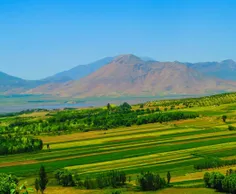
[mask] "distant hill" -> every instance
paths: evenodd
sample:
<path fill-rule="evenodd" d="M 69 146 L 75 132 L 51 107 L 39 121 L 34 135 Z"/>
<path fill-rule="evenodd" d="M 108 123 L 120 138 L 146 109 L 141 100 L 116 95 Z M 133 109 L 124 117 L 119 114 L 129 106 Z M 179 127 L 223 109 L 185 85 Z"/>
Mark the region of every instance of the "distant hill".
<path fill-rule="evenodd" d="M 53 76 L 51 76 L 41 80 L 26 80 L 6 74 L 7 73 L 0 72 L 0 94 L 18 94 L 39 86 L 47 84 L 51 84 L 55 86 L 61 83 L 65 83 L 72 80 L 78 80 L 81 78 L 86 76 L 95 71 L 104 65 L 112 61 L 113 57 L 107 57 L 89 64 L 87 65 L 79 65 L 67 71 L 61 72 Z"/>
<path fill-rule="evenodd" d="M 0 94 L 9 93 L 20 93 L 25 90 L 30 88 L 30 86 L 32 86 L 34 87 L 38 85 L 33 85 L 33 83 L 27 81 L 17 77 L 12 76 L 2 72 L 0 72 Z"/>
<path fill-rule="evenodd" d="M 61 82 L 65 82 L 73 80 L 78 80 L 89 75 L 90 74 L 96 71 L 105 65 L 111 62 L 115 57 L 107 57 L 102 59 L 101 59 L 91 63 L 84 65 L 79 65 L 69 70 L 61 72 L 47 78 L 43 79 L 43 80 L 51 83 L 56 82 L 56 83 Z M 155 60 L 149 57 L 141 57 L 142 60 L 147 61 L 155 61 Z"/>
<path fill-rule="evenodd" d="M 236 63 L 232 60 L 227 60 L 220 62 L 183 63 L 179 62 L 159 62 L 147 57 L 138 57 L 130 54 L 128 55 L 122 55 L 115 57 L 107 57 L 86 65 L 79 65 L 71 69 L 46 78 L 41 80 L 26 80 L 0 72 L 0 94 L 19 94 L 23 93 L 38 94 L 49 94 L 63 96 L 85 97 L 96 96 L 145 96 L 168 95 L 189 95 L 210 94 L 218 92 L 232 91 L 236 91 Z"/>
<path fill-rule="evenodd" d="M 113 60 L 113 57 L 107 57 L 102 59 L 86 65 L 79 65 L 69 70 L 58 73 L 50 77 L 44 79 L 45 81 L 52 82 L 64 82 L 72 80 L 78 80 L 94 72 L 103 66 L 109 63 Z"/>
<path fill-rule="evenodd" d="M 198 71 L 204 74 L 205 75 L 211 76 L 227 80 L 235 80 L 236 82 L 236 62 L 230 59 L 229 60 L 225 60 L 221 62 L 209 62 L 191 63 L 184 63 L 193 69 Z"/>
<path fill-rule="evenodd" d="M 236 91 L 236 82 L 225 81 L 220 79 L 209 77 L 191 67 L 193 65 L 176 62 L 167 62 L 145 61 L 138 57 L 130 54 L 131 55 L 122 55 L 115 58 L 108 64 L 102 67 L 96 71 L 78 81 L 71 81 L 59 84 L 47 84 L 28 91 L 30 93 L 46 93 L 55 95 L 66 96 L 84 97 L 97 96 L 147 96 L 183 94 L 191 94 L 195 95 L 225 91 Z"/>

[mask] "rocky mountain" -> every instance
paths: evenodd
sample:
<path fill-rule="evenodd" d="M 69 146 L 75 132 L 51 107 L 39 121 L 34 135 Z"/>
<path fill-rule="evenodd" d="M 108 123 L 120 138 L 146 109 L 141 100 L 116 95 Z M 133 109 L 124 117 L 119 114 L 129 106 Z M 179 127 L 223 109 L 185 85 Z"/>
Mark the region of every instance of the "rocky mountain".
<path fill-rule="evenodd" d="M 227 80 L 232 80 L 236 81 L 236 62 L 230 59 L 229 60 L 225 60 L 221 62 L 209 62 L 191 63 L 184 63 L 193 69 L 198 71 L 204 74 L 204 75 L 211 76 Z"/>
<path fill-rule="evenodd" d="M 188 94 L 195 95 L 226 91 L 236 91 L 236 82 L 223 80 L 207 76 L 200 72 L 195 70 L 190 64 L 185 64 L 177 62 L 167 62 L 145 61 L 138 57 L 133 55 L 122 55 L 115 58 L 108 64 L 101 67 L 100 69 L 77 81 L 69 81 L 65 83 L 48 84 L 29 90 L 28 93 L 41 94 L 43 93 L 64 96 L 84 97 L 97 96 L 115 96 L 113 97 L 122 96 L 153 96 L 163 94 L 169 95 L 174 94 Z"/>

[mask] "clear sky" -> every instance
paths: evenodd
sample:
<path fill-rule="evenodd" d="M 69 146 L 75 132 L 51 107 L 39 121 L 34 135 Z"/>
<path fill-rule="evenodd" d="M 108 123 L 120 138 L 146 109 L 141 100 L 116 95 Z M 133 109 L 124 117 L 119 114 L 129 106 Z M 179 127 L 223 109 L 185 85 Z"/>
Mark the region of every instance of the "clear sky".
<path fill-rule="evenodd" d="M 85 64 L 107 56 L 111 56 L 128 53 L 132 53 L 141 56 L 148 56 L 160 61 L 175 61 L 173 60 L 194 62 L 201 61 L 218 61 L 230 58 L 236 60 L 236 0 L 0 0 L 0 71 L 24 78 L 29 79 L 35 79 L 42 78 L 73 67 L 80 64 Z"/>

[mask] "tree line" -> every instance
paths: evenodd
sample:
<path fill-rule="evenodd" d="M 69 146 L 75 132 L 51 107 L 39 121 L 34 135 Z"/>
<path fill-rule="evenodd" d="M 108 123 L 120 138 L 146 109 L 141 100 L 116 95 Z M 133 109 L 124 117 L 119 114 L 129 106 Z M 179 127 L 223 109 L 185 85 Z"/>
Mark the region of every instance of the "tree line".
<path fill-rule="evenodd" d="M 112 170 L 108 172 L 102 173 L 94 177 L 86 177 L 84 180 L 80 178 L 79 174 L 73 172 L 65 169 L 60 169 L 55 172 L 54 175 L 59 185 L 66 187 L 74 187 L 86 189 L 92 189 L 115 188 L 120 188 L 126 186 L 127 182 L 131 182 L 131 178 L 129 175 L 128 179 L 125 172 L 116 170 Z M 40 191 L 43 194 L 47 187 L 49 180 L 44 166 L 40 166 L 38 177 L 35 180 L 34 188 L 29 188 L 24 184 L 19 187 L 19 181 L 17 177 L 11 175 L 5 174 L 0 174 L 0 193 L 3 194 L 21 194 L 19 193 L 27 194 L 35 190 L 36 192 Z M 161 177 L 159 174 L 151 172 L 141 172 L 137 177 L 136 183 L 138 188 L 142 191 L 155 191 L 169 186 L 171 179 L 171 175 L 169 171 L 167 174 L 166 179 Z M 118 191 L 114 191 L 114 193 L 119 193 Z"/>
<path fill-rule="evenodd" d="M 71 110 L 59 111 L 56 113 L 50 113 L 48 116 L 50 117 L 43 120 L 26 120 L 22 118 L 19 118 L 10 123 L 8 126 L 0 126 L 0 134 L 13 133 L 21 134 L 26 135 L 38 135 L 42 133 L 46 133 L 59 134 L 62 132 L 72 131 L 76 131 L 103 130 L 110 129 L 124 126 L 139 125 L 150 123 L 161 122 L 159 123 L 175 120 L 194 118 L 198 117 L 198 114 L 193 112 L 183 112 L 179 111 L 167 112 L 161 112 L 159 108 L 153 109 L 144 109 L 132 110 L 131 106 L 127 103 L 124 103 L 116 107 L 112 107 L 108 105 L 106 109 L 99 108 L 95 109 L 81 110 Z"/>
<path fill-rule="evenodd" d="M 206 172 L 204 175 L 204 179 L 203 177 L 206 187 L 215 189 L 216 190 L 220 192 L 223 192 L 231 194 L 236 194 L 236 172 L 233 170 L 231 169 L 226 172 L 226 175 L 223 174 L 219 172 L 210 172 L 212 173 Z"/>
<path fill-rule="evenodd" d="M 79 174 L 78 174 L 66 169 L 61 169 L 63 170 L 57 170 L 54 174 L 57 181 L 59 185 L 66 187 L 73 187 L 89 189 L 94 189 L 113 188 L 117 188 L 125 186 L 127 182 L 131 182 L 131 176 L 127 177 L 126 173 L 122 171 L 113 170 L 108 172 L 99 174 L 93 177 L 86 177 L 83 181 L 80 177 Z M 151 172 L 141 172 L 137 177 L 136 181 L 138 188 L 142 191 L 155 191 L 166 187 L 170 184 L 171 176 L 170 172 L 167 173 L 166 179 L 161 177 L 159 174 Z"/>
<path fill-rule="evenodd" d="M 217 106 L 221 104 L 226 104 L 231 103 L 236 101 L 236 92 L 232 93 L 226 93 L 208 96 L 196 98 L 188 98 L 180 99 L 164 100 L 151 102 L 147 102 L 146 105 L 147 106 L 162 106 L 166 107 L 177 106 L 182 106 L 186 108 L 196 107 L 200 107 L 211 106 L 216 105 Z"/>
<path fill-rule="evenodd" d="M 36 138 L 23 136 L 17 135 L 9 135 L 11 134 L 4 136 L 0 136 L 0 155 L 14 154 L 18 153 L 31 152 L 40 150 L 43 148 L 43 144 L 42 140 Z"/>
<path fill-rule="evenodd" d="M 217 168 L 219 167 L 231 165 L 235 165 L 236 163 L 236 159 L 228 160 L 222 160 L 218 158 L 205 158 L 205 159 L 200 161 L 195 164 L 194 163 L 194 168 L 198 170 L 213 168 Z"/>

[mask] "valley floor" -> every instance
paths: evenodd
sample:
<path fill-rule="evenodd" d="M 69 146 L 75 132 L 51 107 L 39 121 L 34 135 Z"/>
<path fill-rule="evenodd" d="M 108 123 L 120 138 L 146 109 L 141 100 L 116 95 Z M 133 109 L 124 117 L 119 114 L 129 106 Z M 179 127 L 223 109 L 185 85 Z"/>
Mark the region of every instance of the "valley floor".
<path fill-rule="evenodd" d="M 166 177 L 166 173 L 170 170 L 172 177 L 171 182 L 174 187 L 155 192 L 146 192 L 151 193 L 165 194 L 169 193 L 182 194 L 215 193 L 214 190 L 202 188 L 189 188 L 192 187 L 204 187 L 203 176 L 206 171 L 218 171 L 225 173 L 229 168 L 236 169 L 236 166 L 227 166 L 216 169 L 197 170 L 193 168 L 195 164 L 206 157 L 216 157 L 223 160 L 236 159 L 236 131 L 228 131 L 228 125 L 236 126 L 236 103 L 226 104 L 226 105 L 195 108 L 188 108 L 187 111 L 194 111 L 200 114 L 200 118 L 162 123 L 147 124 L 139 126 L 125 127 L 103 131 L 82 132 L 58 136 L 39 136 L 45 144 L 50 144 L 50 151 L 45 148 L 40 152 L 19 154 L 0 157 L 0 173 L 11 173 L 20 177 L 24 180 L 36 175 L 42 163 L 49 173 L 50 185 L 44 194 L 73 194 L 77 193 L 94 194 L 106 193 L 108 191 L 94 190 L 78 190 L 71 188 L 51 187 L 56 184 L 53 178 L 53 172 L 58 169 L 63 168 L 69 169 L 79 173 L 81 177 L 91 176 L 114 169 L 123 170 L 134 184 L 138 174 L 142 171 L 147 171 L 158 172 L 162 177 Z M 222 121 L 222 115 L 227 115 L 227 122 Z M 29 185 L 33 185 L 33 181 L 29 180 Z M 133 191 L 121 193 L 135 193 Z M 144 194 L 144 192 L 137 193 Z"/>

